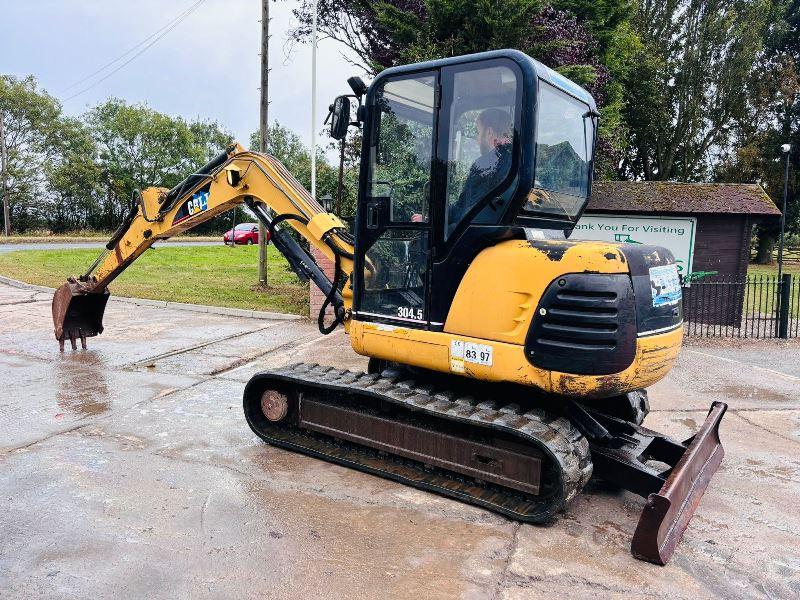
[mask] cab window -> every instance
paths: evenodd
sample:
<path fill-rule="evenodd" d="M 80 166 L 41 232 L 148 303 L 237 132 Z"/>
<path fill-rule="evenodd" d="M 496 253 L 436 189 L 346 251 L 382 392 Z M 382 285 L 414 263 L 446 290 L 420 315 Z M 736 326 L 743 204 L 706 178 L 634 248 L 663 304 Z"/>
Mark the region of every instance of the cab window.
<path fill-rule="evenodd" d="M 454 67 L 443 70 L 445 119 L 443 135 L 447 142 L 447 163 L 445 231 L 448 237 L 467 218 L 471 210 L 482 201 L 500 196 L 509 185 L 507 181 L 512 165 L 515 138 L 518 134 L 519 125 L 517 79 L 515 71 L 509 66 L 495 63 L 490 66 L 484 64 L 479 68 L 471 66 Z"/>
<path fill-rule="evenodd" d="M 537 128 L 535 179 L 534 187 L 523 207 L 523 216 L 555 216 L 572 220 L 577 216 L 588 195 L 594 133 L 594 122 L 589 116 L 589 107 L 584 103 L 542 81 L 539 90 Z"/>
<path fill-rule="evenodd" d="M 423 74 L 405 78 L 388 80 L 376 94 L 378 140 L 371 149 L 369 195 L 374 198 L 389 198 L 389 222 L 425 222 L 429 219 L 428 211 L 435 117 L 434 102 L 436 74 Z"/>
<path fill-rule="evenodd" d="M 429 206 L 435 119 L 435 93 L 438 76 L 430 71 L 388 79 L 376 90 L 370 152 L 368 196 L 365 206 L 365 229 L 370 240 L 364 244 L 365 251 L 362 275 L 363 286 L 358 311 L 365 316 L 422 324 L 426 322 L 426 316 L 429 245 Z"/>

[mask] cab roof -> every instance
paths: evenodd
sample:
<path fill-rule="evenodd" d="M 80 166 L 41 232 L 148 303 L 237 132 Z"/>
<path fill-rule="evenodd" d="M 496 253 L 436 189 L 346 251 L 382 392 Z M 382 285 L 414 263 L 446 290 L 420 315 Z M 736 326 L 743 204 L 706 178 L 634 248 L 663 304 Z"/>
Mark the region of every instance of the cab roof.
<path fill-rule="evenodd" d="M 503 49 L 435 60 L 388 68 L 381 72 L 373 81 L 370 86 L 372 88 L 384 78 L 405 73 L 437 69 L 447 66 L 499 58 L 507 58 L 517 63 L 526 74 L 540 79 L 589 105 L 591 109 L 596 109 L 596 105 L 591 95 L 588 91 L 579 85 L 521 51 L 513 49 Z"/>

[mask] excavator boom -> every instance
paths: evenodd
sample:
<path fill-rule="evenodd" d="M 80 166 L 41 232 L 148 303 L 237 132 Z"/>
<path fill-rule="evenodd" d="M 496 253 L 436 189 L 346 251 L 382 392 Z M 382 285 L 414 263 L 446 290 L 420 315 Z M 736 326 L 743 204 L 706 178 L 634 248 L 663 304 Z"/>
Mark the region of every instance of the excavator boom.
<path fill-rule="evenodd" d="M 63 350 L 66 339 L 76 348 L 78 338 L 85 349 L 87 338 L 103 333 L 102 319 L 109 296 L 108 285 L 155 242 L 173 237 L 241 204 L 246 204 L 269 228 L 269 238 L 288 260 L 290 266 L 301 279 L 313 281 L 323 292 L 334 309 L 334 322 L 328 326 L 323 324 L 323 311 L 320 315 L 320 328 L 328 330 L 342 322 L 351 304 L 350 291 L 340 289 L 339 282 L 353 270 L 353 241 L 343 223 L 334 215 L 326 212 L 280 162 L 268 155 L 247 151 L 237 144 L 231 146 L 172 189 L 150 188 L 135 192 L 129 211 L 99 257 L 83 275 L 71 278 L 56 291 L 52 306 L 55 336 Z M 279 226 L 286 222 L 338 266 L 333 282 L 329 279 L 306 250 Z M 272 216 L 266 207 L 276 212 L 278 216 Z"/>

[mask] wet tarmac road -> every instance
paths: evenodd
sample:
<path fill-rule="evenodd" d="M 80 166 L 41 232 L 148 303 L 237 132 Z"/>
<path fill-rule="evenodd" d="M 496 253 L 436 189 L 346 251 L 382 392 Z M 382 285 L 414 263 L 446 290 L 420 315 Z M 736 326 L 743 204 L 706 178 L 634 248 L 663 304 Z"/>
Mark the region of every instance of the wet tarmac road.
<path fill-rule="evenodd" d="M 799 344 L 785 343 L 687 347 L 670 376 L 651 389 L 652 412 L 645 424 L 683 439 L 699 425 L 712 399 L 732 405 L 721 429 L 727 455 L 669 566 L 659 567 L 633 560 L 627 548 L 644 500 L 594 482 L 552 526 L 522 526 L 486 511 L 265 445 L 250 432 L 241 415 L 241 391 L 251 374 L 263 368 L 300 360 L 363 368 L 366 361 L 352 352 L 343 334 L 322 338 L 312 323 L 259 321 L 110 302 L 103 336 L 89 340 L 89 350 L 59 354 L 52 332 L 48 295 L 0 286 L 0 598 L 226 598 L 233 597 L 308 598 L 589 598 L 642 597 L 667 598 L 787 598 L 800 596 L 800 405 Z"/>

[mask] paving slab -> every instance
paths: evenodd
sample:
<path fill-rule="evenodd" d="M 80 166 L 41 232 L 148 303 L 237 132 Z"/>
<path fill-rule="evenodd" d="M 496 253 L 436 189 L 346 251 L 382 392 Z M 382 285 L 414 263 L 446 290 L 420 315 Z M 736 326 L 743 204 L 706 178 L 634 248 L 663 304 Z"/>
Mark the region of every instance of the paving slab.
<path fill-rule="evenodd" d="M 800 494 L 800 409 L 797 346 L 778 342 L 737 347 L 687 344 L 672 372 L 650 390 L 652 411 L 644 424 L 683 439 L 700 425 L 712 400 L 728 401 L 730 409 L 720 428 L 727 454 L 670 565 L 661 568 L 632 559 L 628 545 L 645 500 L 595 480 L 550 526 L 521 525 L 487 511 L 263 444 L 248 428 L 241 414 L 241 394 L 247 379 L 260 370 L 302 360 L 364 370 L 367 360 L 352 352 L 346 335 L 321 336 L 309 321 L 278 322 L 173 310 L 166 307 L 110 304 L 103 336 L 89 340 L 88 351 L 59 353 L 52 332 L 48 297 L 0 285 L 0 380 L 5 390 L 0 406 L 0 598 L 227 598 L 232 597 L 325 598 L 792 598 L 800 596 L 800 519 L 793 503 Z"/>

